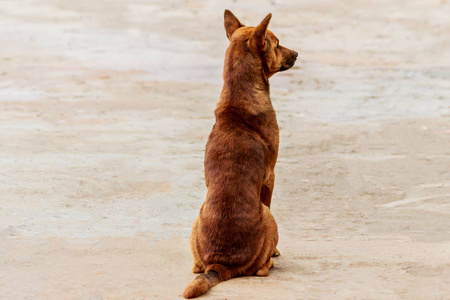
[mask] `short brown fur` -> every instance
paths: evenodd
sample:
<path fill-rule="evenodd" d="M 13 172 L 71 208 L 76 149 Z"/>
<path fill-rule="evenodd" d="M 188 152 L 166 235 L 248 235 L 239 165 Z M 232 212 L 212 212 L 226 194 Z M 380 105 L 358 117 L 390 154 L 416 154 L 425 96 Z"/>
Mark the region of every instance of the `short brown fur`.
<path fill-rule="evenodd" d="M 206 184 L 208 189 L 206 199 L 200 210 L 199 216 L 194 222 L 190 241 L 194 260 L 193 273 L 202 273 L 185 290 L 183 294 L 185 298 L 198 297 L 220 282 L 234 277 L 248 275 L 267 276 L 273 264 L 272 256 L 279 254 L 276 248 L 278 240 L 277 225 L 270 211 L 271 200 L 275 177 L 274 170 L 278 154 L 279 134 L 275 111 L 270 100 L 269 78 L 277 72 L 286 70 L 293 66 L 297 57 L 297 53 L 279 45 L 276 36 L 267 29 L 271 17 L 271 13 L 256 27 L 246 27 L 227 9 L 224 24 L 230 44 L 226 52 L 223 75 L 224 85 L 215 110 L 216 122 L 208 138 L 204 162 Z"/>

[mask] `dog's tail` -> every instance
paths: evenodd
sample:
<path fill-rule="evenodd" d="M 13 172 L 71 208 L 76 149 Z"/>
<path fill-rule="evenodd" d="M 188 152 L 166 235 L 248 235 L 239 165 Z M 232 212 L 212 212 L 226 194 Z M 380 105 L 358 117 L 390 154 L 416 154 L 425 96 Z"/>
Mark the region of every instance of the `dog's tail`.
<path fill-rule="evenodd" d="M 204 274 L 198 276 L 184 289 L 183 296 L 188 299 L 191 298 L 195 298 L 205 293 L 209 290 L 214 286 L 223 281 L 230 279 L 232 277 L 231 272 L 228 268 L 222 265 L 218 264 L 214 264 L 207 267 Z"/>

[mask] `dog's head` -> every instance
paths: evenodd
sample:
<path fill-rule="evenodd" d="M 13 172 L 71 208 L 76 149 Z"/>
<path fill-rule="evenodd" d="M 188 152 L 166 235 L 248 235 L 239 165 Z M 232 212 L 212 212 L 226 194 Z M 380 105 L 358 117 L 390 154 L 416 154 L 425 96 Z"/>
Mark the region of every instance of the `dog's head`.
<path fill-rule="evenodd" d="M 231 43 L 236 43 L 241 45 L 255 56 L 261 58 L 265 74 L 268 78 L 278 72 L 287 70 L 294 65 L 298 55 L 298 53 L 280 45 L 277 37 L 272 32 L 267 29 L 272 15 L 269 13 L 257 27 L 248 27 L 242 24 L 231 11 L 225 9 L 224 18 L 224 22 L 226 34 Z"/>

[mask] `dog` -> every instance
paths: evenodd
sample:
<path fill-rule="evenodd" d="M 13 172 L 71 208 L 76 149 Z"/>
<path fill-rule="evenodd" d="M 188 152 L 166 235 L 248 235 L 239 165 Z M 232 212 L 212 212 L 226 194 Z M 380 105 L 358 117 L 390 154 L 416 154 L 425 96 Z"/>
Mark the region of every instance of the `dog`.
<path fill-rule="evenodd" d="M 224 23 L 226 34 L 230 42 L 226 52 L 223 73 L 224 85 L 214 113 L 216 120 L 208 139 L 206 146 L 204 165 L 207 196 L 193 225 L 190 242 L 194 260 L 193 273 L 201 273 L 185 288 L 183 295 L 186 299 L 200 296 L 219 283 L 235 277 L 249 275 L 268 276 L 270 268 L 274 265 L 273 256 L 280 255 L 277 249 L 278 237 L 277 225 L 270 211 L 270 207 L 275 178 L 274 169 L 277 159 L 279 143 L 279 131 L 275 113 L 270 97 L 269 78 L 276 73 L 291 68 L 295 63 L 298 53 L 280 45 L 277 37 L 267 29 L 272 15 L 268 14 L 257 27 L 245 27 L 229 10 L 225 10 Z"/>

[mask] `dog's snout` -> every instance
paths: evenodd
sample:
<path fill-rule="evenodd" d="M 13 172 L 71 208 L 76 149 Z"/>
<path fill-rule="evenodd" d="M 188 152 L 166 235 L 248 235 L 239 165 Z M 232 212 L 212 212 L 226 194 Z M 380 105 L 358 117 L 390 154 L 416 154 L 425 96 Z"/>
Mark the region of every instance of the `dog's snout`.
<path fill-rule="evenodd" d="M 294 58 L 297 59 L 298 55 L 299 54 L 295 51 L 293 51 Z"/>

